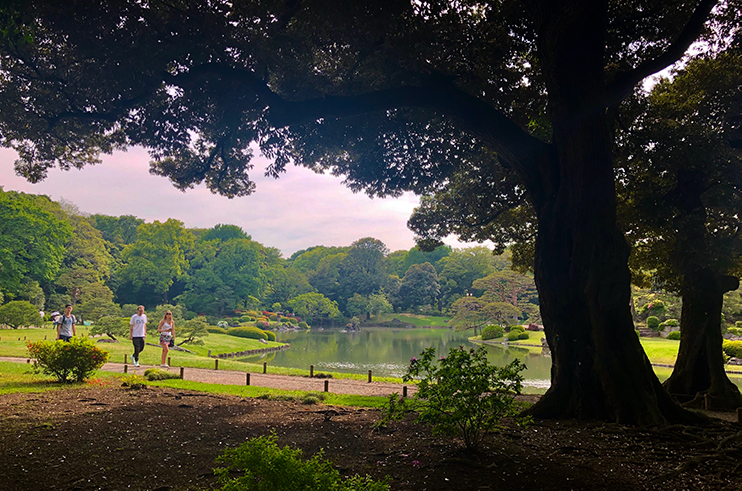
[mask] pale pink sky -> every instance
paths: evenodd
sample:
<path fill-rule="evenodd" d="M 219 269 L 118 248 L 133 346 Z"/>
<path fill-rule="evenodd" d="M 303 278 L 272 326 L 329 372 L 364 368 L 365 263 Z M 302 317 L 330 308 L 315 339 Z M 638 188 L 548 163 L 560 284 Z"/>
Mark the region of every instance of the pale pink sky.
<path fill-rule="evenodd" d="M 256 156 L 251 178 L 257 182 L 257 191 L 248 197 L 229 199 L 210 193 L 203 185 L 184 193 L 174 188 L 166 178 L 149 174 L 149 159 L 145 150 L 137 148 L 103 157 L 103 164 L 70 171 L 51 170 L 47 179 L 34 185 L 14 173 L 13 165 L 16 155 L 14 151 L 0 148 L 0 185 L 4 189 L 46 195 L 55 200 L 63 198 L 76 204 L 81 211 L 92 214 L 121 215 L 134 215 L 147 221 L 177 219 L 190 228 L 208 228 L 220 223 L 237 225 L 263 245 L 280 249 L 287 258 L 295 251 L 316 245 L 347 246 L 357 239 L 370 236 L 381 240 L 392 251 L 414 247 L 413 233 L 406 227 L 406 222 L 419 199 L 409 192 L 397 199 L 371 199 L 364 194 L 354 194 L 340 183 L 342 179 L 327 175 L 318 175 L 304 168 L 291 167 L 277 180 L 263 176 L 264 159 Z M 445 242 L 456 247 L 464 245 L 451 238 Z"/>

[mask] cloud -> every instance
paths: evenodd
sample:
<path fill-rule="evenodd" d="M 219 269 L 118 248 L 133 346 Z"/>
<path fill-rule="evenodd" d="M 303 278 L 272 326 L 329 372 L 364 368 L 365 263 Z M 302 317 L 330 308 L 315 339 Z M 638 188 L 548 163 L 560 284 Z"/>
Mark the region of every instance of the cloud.
<path fill-rule="evenodd" d="M 405 223 L 420 199 L 408 192 L 398 198 L 372 199 L 363 194 L 354 194 L 341 183 L 342 179 L 328 175 L 319 175 L 300 167 L 291 167 L 278 180 L 262 175 L 266 162 L 262 157 L 255 157 L 256 166 L 251 176 L 257 183 L 257 191 L 248 197 L 229 199 L 210 193 L 203 185 L 184 193 L 174 188 L 166 178 L 149 174 L 149 157 L 142 148 L 133 148 L 126 152 L 117 152 L 110 156 L 103 156 L 103 163 L 80 170 L 50 170 L 47 179 L 37 184 L 32 184 L 14 174 L 13 165 L 16 155 L 12 150 L 0 149 L 0 184 L 6 191 L 13 190 L 36 194 L 45 194 L 55 200 L 63 198 L 76 204 L 81 211 L 115 216 L 134 215 L 147 221 L 177 219 L 190 228 L 209 228 L 221 222 L 239 226 L 264 246 L 279 248 L 287 258 L 295 251 L 316 245 L 345 246 L 360 238 L 373 237 L 385 243 L 390 250 L 409 249 L 414 246 L 414 236 Z M 452 246 L 463 245 L 455 240 L 447 240 Z"/>

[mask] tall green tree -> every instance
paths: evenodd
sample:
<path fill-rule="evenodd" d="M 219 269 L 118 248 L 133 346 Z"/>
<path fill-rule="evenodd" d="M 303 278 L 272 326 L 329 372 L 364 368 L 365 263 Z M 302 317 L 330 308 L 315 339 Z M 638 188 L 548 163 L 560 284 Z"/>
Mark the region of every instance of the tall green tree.
<path fill-rule="evenodd" d="M 635 120 L 620 137 L 620 158 L 618 162 L 622 221 L 634 243 L 631 263 L 636 271 L 652 271 L 654 280 L 682 296 L 681 343 L 673 374 L 664 384 L 668 391 L 685 402 L 701 406 L 708 397 L 715 407 L 732 409 L 742 405 L 742 394 L 725 374 L 721 332 L 723 294 L 739 287 L 739 276 L 742 272 L 742 239 L 740 235 L 742 202 L 742 127 L 739 120 L 742 103 L 742 54 L 738 46 L 716 55 L 705 55 L 693 60 L 670 80 L 659 82 L 647 97 L 641 98 L 625 112 Z"/>
<path fill-rule="evenodd" d="M 167 301 L 167 293 L 174 280 L 185 274 L 189 265 L 185 255 L 193 248 L 194 240 L 192 235 L 183 226 L 182 222 L 171 218 L 163 223 L 157 221 L 140 225 L 137 230 L 137 241 L 124 247 L 121 254 L 121 258 L 124 263 L 123 267 L 117 272 L 122 286 L 118 289 L 131 288 L 133 296 L 142 296 L 148 303 L 159 303 L 158 300 Z M 131 303 L 141 303 L 146 301 L 135 301 Z"/>
<path fill-rule="evenodd" d="M 80 167 L 123 144 L 142 144 L 151 150 L 154 171 L 184 190 L 203 182 L 212 190 L 230 196 L 250 194 L 256 185 L 248 176 L 253 142 L 273 161 L 267 172 L 276 176 L 291 162 L 344 176 L 348 186 L 375 195 L 391 195 L 407 190 L 424 193 L 449 179 L 471 148 L 483 146 L 517 174 L 538 219 L 534 267 L 553 364 L 551 388 L 530 411 L 539 416 L 597 418 L 629 423 L 654 424 L 691 418 L 664 393 L 634 333 L 629 307 L 628 245 L 617 225 L 612 153 L 614 108 L 646 77 L 677 61 L 702 32 L 709 16 L 722 41 L 739 25 L 740 9 L 736 0 L 728 0 L 712 11 L 716 0 L 652 1 L 640 6 L 620 1 L 536 0 L 525 2 L 378 2 L 374 0 L 313 2 L 204 2 L 188 0 L 177 3 L 79 0 L 75 9 L 51 0 L 34 0 L 21 4 L 8 23 L 25 24 L 34 32 L 33 43 L 14 42 L 15 30 L 2 42 L 0 93 L 0 137 L 19 151 L 18 173 L 38 182 L 51 166 Z"/>
<path fill-rule="evenodd" d="M 440 290 L 438 280 L 438 276 L 434 267 L 430 263 L 426 262 L 421 264 L 413 264 L 408 268 L 404 277 L 401 281 L 397 295 L 401 302 L 401 308 L 413 308 L 425 305 L 434 305 L 438 298 Z"/>
<path fill-rule="evenodd" d="M 46 284 L 54 279 L 63 261 L 65 252 L 65 245 L 73 230 L 69 223 L 56 217 L 36 204 L 39 199 L 51 203 L 47 197 L 39 197 L 13 192 L 4 192 L 0 187 L 0 288 L 8 298 L 12 298 L 20 292 L 24 279 Z"/>

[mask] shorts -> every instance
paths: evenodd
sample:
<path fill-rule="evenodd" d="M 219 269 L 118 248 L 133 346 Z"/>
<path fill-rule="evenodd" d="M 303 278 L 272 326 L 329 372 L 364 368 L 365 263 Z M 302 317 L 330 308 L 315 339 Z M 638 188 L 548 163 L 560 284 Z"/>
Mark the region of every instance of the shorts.
<path fill-rule="evenodd" d="M 169 343 L 172 338 L 173 337 L 169 334 L 165 333 L 161 333 L 160 336 L 159 340 L 160 344 L 165 343 Z"/>
<path fill-rule="evenodd" d="M 70 342 L 72 336 L 67 336 L 59 334 L 59 340 L 65 341 L 66 342 Z"/>

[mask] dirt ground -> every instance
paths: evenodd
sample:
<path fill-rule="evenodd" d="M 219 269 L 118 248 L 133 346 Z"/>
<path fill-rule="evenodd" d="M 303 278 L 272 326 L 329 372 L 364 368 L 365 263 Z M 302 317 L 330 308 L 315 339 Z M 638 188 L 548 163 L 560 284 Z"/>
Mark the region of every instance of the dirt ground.
<path fill-rule="evenodd" d="M 309 456 L 324 447 L 326 457 L 345 475 L 368 474 L 376 478 L 390 476 L 392 490 L 581 490 L 604 489 L 627 490 L 742 490 L 742 425 L 723 421 L 704 427 L 633 428 L 610 424 L 563 421 L 538 421 L 524 429 L 509 428 L 489 436 L 479 455 L 467 455 L 455 439 L 432 436 L 428 429 L 411 421 L 396 422 L 383 431 L 373 429 L 380 416 L 377 410 L 346 408 L 215 395 L 158 388 L 131 389 L 110 385 L 31 394 L 13 394 L 0 397 L 0 449 L 1 489 L 15 490 L 28 489 L 142 489 L 153 490 L 208 489 L 216 484 L 212 473 L 215 458 L 226 448 L 235 446 L 252 437 L 275 431 L 281 444 L 301 448 Z"/>

